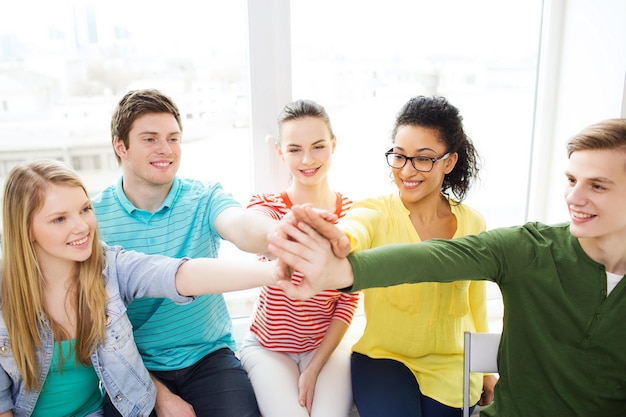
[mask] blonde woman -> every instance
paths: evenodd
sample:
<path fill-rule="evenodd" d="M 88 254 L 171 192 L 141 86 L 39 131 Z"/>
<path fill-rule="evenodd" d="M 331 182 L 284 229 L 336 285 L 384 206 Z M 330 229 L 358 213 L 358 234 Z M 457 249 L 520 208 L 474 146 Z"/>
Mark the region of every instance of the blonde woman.
<path fill-rule="evenodd" d="M 103 416 L 104 389 L 122 416 L 149 416 L 155 403 L 155 388 L 134 343 L 131 325 L 126 314 L 126 305 L 136 297 L 166 297 L 180 304 L 193 301 L 192 295 L 243 289 L 272 283 L 272 264 L 232 262 L 204 258 L 178 259 L 123 250 L 119 247 L 103 246 L 86 189 L 74 171 L 56 160 L 41 160 L 15 167 L 6 178 L 3 206 L 3 244 L 0 331 L 0 416 Z"/>

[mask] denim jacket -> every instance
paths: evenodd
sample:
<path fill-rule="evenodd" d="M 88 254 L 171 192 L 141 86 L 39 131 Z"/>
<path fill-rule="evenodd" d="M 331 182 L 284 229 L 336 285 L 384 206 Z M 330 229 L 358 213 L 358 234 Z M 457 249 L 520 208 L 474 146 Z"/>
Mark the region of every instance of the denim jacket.
<path fill-rule="evenodd" d="M 131 324 L 126 313 L 126 306 L 135 298 L 142 297 L 169 298 L 178 303 L 190 302 L 193 298 L 179 295 L 175 287 L 175 274 L 178 268 L 187 258 L 177 259 L 154 255 L 150 256 L 137 252 L 124 250 L 120 247 L 105 247 L 105 266 L 103 272 L 108 299 L 106 306 L 107 325 L 104 343 L 100 343 L 90 358 L 103 387 L 109 395 L 114 405 L 123 416 L 132 417 L 148 416 L 154 407 L 156 396 L 156 390 L 134 342 Z M 5 321 L 0 310 L 0 413 L 13 409 L 14 417 L 31 416 L 41 390 L 26 390 L 12 353 Z M 50 367 L 52 359 L 54 342 L 47 318 L 43 317 L 42 326 L 39 330 L 43 345 L 36 349 L 41 372 L 39 376 L 39 387 L 43 385 Z"/>

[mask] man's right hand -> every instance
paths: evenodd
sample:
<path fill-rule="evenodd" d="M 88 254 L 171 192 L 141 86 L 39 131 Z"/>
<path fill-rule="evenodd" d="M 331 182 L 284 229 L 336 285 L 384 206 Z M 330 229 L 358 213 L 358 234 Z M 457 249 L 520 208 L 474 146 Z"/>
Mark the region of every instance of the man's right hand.
<path fill-rule="evenodd" d="M 173 393 L 162 383 L 157 378 L 152 377 L 156 387 L 157 392 L 155 408 L 155 411 L 158 417 L 196 417 L 193 407 L 187 402 L 177 395 Z"/>

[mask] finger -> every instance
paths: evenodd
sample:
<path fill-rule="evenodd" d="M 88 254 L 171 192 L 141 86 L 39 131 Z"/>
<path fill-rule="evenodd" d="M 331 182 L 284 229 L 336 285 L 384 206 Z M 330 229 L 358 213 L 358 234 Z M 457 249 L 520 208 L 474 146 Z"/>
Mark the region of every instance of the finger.
<path fill-rule="evenodd" d="M 321 246 L 329 245 L 329 242 L 306 223 L 299 222 L 296 227 L 286 224 L 281 227 L 282 231 L 287 235 L 287 239 L 280 240 L 286 244 L 284 248 L 293 252 L 301 251 L 305 248 L 309 250 L 302 253 L 309 256 L 307 259 L 311 260 L 315 249 Z"/>
<path fill-rule="evenodd" d="M 333 212 L 313 207 L 309 208 L 318 216 L 328 222 L 333 222 L 337 220 L 338 216 Z"/>
<path fill-rule="evenodd" d="M 306 208 L 307 206 L 311 206 L 311 204 L 308 203 L 304 204 L 292 205 L 291 212 L 296 219 L 300 219 L 304 218 L 309 215 L 306 212 Z"/>
<path fill-rule="evenodd" d="M 336 240 L 345 234 L 341 230 L 337 228 L 335 224 L 327 221 L 318 215 L 317 216 L 312 208 L 306 208 L 307 217 L 300 220 L 310 225 L 314 229 L 328 240 Z"/>
<path fill-rule="evenodd" d="M 348 237 L 344 235 L 337 240 L 331 241 L 331 245 L 334 254 L 338 257 L 346 257 L 350 253 L 351 249 L 350 241 Z"/>
<path fill-rule="evenodd" d="M 319 233 L 313 228 L 305 222 L 298 222 L 296 226 L 298 230 L 306 235 L 310 240 L 305 243 L 310 244 L 308 243 L 316 244 L 320 244 L 324 245 L 329 243 L 327 239 Z"/>
<path fill-rule="evenodd" d="M 312 389 L 307 391 L 307 394 L 306 407 L 309 414 L 309 415 L 311 414 L 313 398 L 313 391 Z"/>
<path fill-rule="evenodd" d="M 294 285 L 291 281 L 281 280 L 276 285 L 282 290 L 283 290 L 288 297 L 295 300 L 304 300 L 308 299 L 312 297 L 317 294 L 307 285 L 303 285 L 301 282 L 300 285 Z"/>
<path fill-rule="evenodd" d="M 295 243 L 291 241 L 273 237 L 268 247 L 269 252 L 281 261 L 288 265 L 291 268 L 299 270 L 303 270 L 309 262 L 302 256 L 305 249 L 299 250 L 297 249 L 303 246 L 295 241 Z M 288 277 L 286 277 L 283 270 L 282 280 Z"/>
<path fill-rule="evenodd" d="M 293 269 L 287 264 L 283 261 L 278 258 L 275 262 L 274 275 L 277 283 L 279 279 L 280 280 L 290 280 L 293 273 Z"/>

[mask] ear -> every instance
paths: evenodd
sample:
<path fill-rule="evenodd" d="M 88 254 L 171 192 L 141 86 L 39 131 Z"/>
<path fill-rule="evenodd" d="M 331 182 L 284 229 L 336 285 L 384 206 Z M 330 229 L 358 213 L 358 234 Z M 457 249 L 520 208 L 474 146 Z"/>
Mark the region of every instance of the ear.
<path fill-rule="evenodd" d="M 282 149 L 282 148 L 278 142 L 276 140 L 274 143 L 275 149 L 279 158 L 281 158 L 284 162 L 284 155 Z"/>
<path fill-rule="evenodd" d="M 116 154 L 123 160 L 127 153 L 127 149 L 123 142 L 119 137 L 115 136 L 113 140 L 113 147 Z"/>
<path fill-rule="evenodd" d="M 445 163 L 445 168 L 444 172 L 445 174 L 449 174 L 454 168 L 458 160 L 458 152 L 453 152 L 455 153 L 451 153 L 449 157 L 444 161 Z"/>
<path fill-rule="evenodd" d="M 336 146 L 336 137 L 334 134 L 331 139 L 331 152 L 334 153 Z"/>

